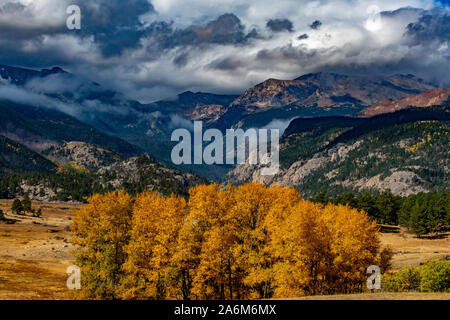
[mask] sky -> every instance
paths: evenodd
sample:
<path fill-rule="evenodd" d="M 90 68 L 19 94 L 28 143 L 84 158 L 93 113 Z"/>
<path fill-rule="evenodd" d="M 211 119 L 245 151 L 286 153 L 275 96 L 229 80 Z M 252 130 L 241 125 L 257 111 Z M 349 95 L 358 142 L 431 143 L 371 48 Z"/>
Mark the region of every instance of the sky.
<path fill-rule="evenodd" d="M 449 47 L 450 21 L 449 1 L 417 0 L 313 0 L 221 0 L 132 0 L 126 1 L 108 0 L 0 0 L 0 64 L 28 67 L 37 69 L 58 66 L 85 79 L 95 81 L 132 99 L 145 103 L 169 98 L 187 90 L 228 94 L 237 94 L 269 78 L 293 79 L 307 73 L 320 72 L 337 72 L 347 74 L 389 75 L 395 73 L 407 73 L 414 74 L 443 87 L 450 87 L 450 51 Z M 68 5 L 77 4 L 81 10 L 81 30 L 69 30 L 66 25 Z"/>

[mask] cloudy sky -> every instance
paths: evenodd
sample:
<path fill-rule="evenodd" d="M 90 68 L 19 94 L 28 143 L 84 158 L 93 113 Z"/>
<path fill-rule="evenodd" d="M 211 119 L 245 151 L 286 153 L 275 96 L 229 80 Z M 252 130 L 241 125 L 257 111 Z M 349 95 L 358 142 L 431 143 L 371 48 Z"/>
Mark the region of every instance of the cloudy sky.
<path fill-rule="evenodd" d="M 127 1 L 109 0 L 0 0 L 0 64 L 39 68 L 58 66 L 121 92 L 131 99 L 147 102 L 170 97 L 186 90 L 236 94 L 268 78 L 292 79 L 308 72 L 331 71 L 352 74 L 370 73 L 375 74 L 412 73 L 446 87 L 450 87 L 450 50 L 449 46 L 450 16 L 448 1 L 418 0 L 317 0 L 313 1 L 301 0 L 131 0 Z M 67 7 L 74 3 L 82 9 L 81 30 L 70 30 L 66 27 Z"/>

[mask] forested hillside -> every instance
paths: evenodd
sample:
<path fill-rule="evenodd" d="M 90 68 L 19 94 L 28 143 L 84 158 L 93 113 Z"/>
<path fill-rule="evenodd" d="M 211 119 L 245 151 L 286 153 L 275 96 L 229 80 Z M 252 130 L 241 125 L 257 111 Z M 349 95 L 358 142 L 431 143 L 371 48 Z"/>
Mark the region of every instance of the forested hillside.
<path fill-rule="evenodd" d="M 449 187 L 449 172 L 450 119 L 449 106 L 443 106 L 426 109 L 408 109 L 367 119 L 348 117 L 332 117 L 294 120 L 285 132 L 280 148 L 280 161 L 283 168 L 276 177 L 261 177 L 255 173 L 257 168 L 246 165 L 238 167 L 228 177 L 230 182 L 238 183 L 251 180 L 297 187 L 303 195 L 308 197 L 324 192 L 334 196 L 346 192 L 381 192 L 388 189 L 399 196 L 431 191 L 446 191 Z"/>
<path fill-rule="evenodd" d="M 57 173 L 26 173 L 6 174 L 0 176 L 0 198 L 12 198 L 26 196 L 31 199 L 43 201 L 66 201 L 85 202 L 88 197 L 94 194 L 123 189 L 133 195 L 148 190 L 153 190 L 165 195 L 175 194 L 186 196 L 189 188 L 198 184 L 207 183 L 207 180 L 192 174 L 186 174 L 176 170 L 162 166 L 149 156 L 145 155 L 118 161 L 109 166 L 102 167 L 96 171 L 92 172 L 75 163 L 59 167 Z"/>
<path fill-rule="evenodd" d="M 141 149 L 119 138 L 105 134 L 67 114 L 61 112 L 57 110 L 32 106 L 27 106 L 10 102 L 0 101 L 0 133 L 15 141 L 25 145 L 35 151 L 39 152 L 67 141 L 81 141 L 101 146 L 105 148 L 113 150 L 127 156 L 137 155 L 143 152 Z"/>
<path fill-rule="evenodd" d="M 0 177 L 2 174 L 36 172 L 44 173 L 55 172 L 57 167 L 53 163 L 32 150 L 1 135 L 0 136 Z"/>

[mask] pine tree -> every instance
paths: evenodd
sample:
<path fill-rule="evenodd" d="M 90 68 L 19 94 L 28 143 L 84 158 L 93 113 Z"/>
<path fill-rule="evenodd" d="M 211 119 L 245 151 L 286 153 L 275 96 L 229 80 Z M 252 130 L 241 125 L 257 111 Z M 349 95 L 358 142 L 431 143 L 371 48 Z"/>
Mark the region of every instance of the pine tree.
<path fill-rule="evenodd" d="M 22 203 L 19 199 L 15 199 L 13 202 L 11 209 L 13 213 L 18 214 L 19 214 L 23 213 L 24 209 L 22 205 Z"/>

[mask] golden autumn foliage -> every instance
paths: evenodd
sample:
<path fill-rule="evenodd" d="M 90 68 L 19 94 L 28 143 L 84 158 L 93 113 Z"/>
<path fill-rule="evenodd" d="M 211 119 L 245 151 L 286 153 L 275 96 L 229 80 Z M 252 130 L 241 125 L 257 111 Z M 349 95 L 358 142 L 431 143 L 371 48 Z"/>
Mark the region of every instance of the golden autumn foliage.
<path fill-rule="evenodd" d="M 173 195 L 166 198 L 154 192 L 144 192 L 134 200 L 123 192 L 95 196 L 90 199 L 90 204 L 82 208 L 75 219 L 73 229 L 76 234 L 76 242 L 80 247 L 77 261 L 83 272 L 83 296 L 89 298 L 156 299 L 253 299 L 323 294 L 361 292 L 367 280 L 366 269 L 371 265 L 378 265 L 384 270 L 389 267 L 390 251 L 381 250 L 377 225 L 364 213 L 345 206 L 323 206 L 302 200 L 296 189 L 277 186 L 265 187 L 259 184 L 250 183 L 237 187 L 214 184 L 194 187 L 190 190 L 188 203 L 185 199 Z"/>
<path fill-rule="evenodd" d="M 324 208 L 320 205 L 302 201 L 294 207 L 286 220 L 282 223 L 280 236 L 276 238 L 273 247 L 277 256 L 282 257 L 274 267 L 277 271 L 275 297 L 282 297 L 324 294 L 348 293 L 361 291 L 365 283 L 367 267 L 371 265 L 379 265 L 378 253 L 380 245 L 378 237 L 378 229 L 375 222 L 371 222 L 365 214 L 343 206 L 328 205 Z"/>
<path fill-rule="evenodd" d="M 167 199 L 154 192 L 145 192 L 138 196 L 134 205 L 131 236 L 130 242 L 126 249 L 128 259 L 123 268 L 127 275 L 123 282 L 123 289 L 121 297 L 125 299 L 163 299 L 169 296 L 176 295 L 169 286 L 172 282 L 176 268 L 173 264 L 172 258 L 175 253 L 178 235 L 186 213 L 186 200 L 173 195 Z"/>
<path fill-rule="evenodd" d="M 124 191 L 119 191 L 100 195 L 94 195 L 89 200 L 89 204 L 82 207 L 75 216 L 71 227 L 76 236 L 71 239 L 73 244 L 78 245 L 76 264 L 82 268 L 82 289 L 80 293 L 80 298 L 87 299 L 118 299 L 119 284 L 123 277 L 122 266 L 127 259 L 125 248 L 129 242 L 132 214 L 133 198 Z"/>

